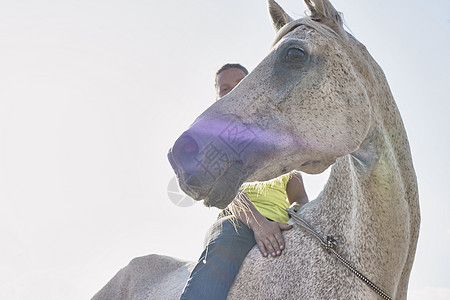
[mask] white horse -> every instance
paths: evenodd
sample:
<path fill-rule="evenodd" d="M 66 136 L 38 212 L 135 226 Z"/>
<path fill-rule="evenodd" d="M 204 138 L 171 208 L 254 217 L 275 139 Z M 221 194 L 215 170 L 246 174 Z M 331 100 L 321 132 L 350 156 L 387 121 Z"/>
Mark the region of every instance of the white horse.
<path fill-rule="evenodd" d="M 269 8 L 277 35 L 270 53 L 233 91 L 207 109 L 175 143 L 168 155 L 183 190 L 196 199 L 203 199 L 206 205 L 223 208 L 233 200 L 241 184 L 245 181 L 270 179 L 294 169 L 309 173 L 319 173 L 333 164 L 329 178 L 321 194 L 297 213 L 321 234 L 334 236 L 337 240 L 337 251 L 349 260 L 353 266 L 394 299 L 406 299 L 409 278 L 415 254 L 420 222 L 417 184 L 406 133 L 399 113 L 382 70 L 362 44 L 344 30 L 341 16 L 327 0 L 304 0 L 311 14 L 299 20 L 293 20 L 274 1 L 269 0 Z M 315 238 L 298 225 L 285 233 L 286 248 L 282 256 L 275 258 L 263 258 L 256 247 L 249 252 L 228 295 L 228 299 L 379 299 L 378 295 L 333 256 L 322 248 Z M 134 259 L 125 269 L 122 269 L 93 299 L 178 299 L 194 263 L 156 255 Z"/>

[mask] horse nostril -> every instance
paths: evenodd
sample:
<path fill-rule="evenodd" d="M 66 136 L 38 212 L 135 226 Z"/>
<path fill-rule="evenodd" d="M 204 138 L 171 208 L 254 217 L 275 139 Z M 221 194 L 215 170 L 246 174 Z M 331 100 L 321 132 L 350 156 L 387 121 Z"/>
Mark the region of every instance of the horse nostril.
<path fill-rule="evenodd" d="M 199 149 L 198 150 L 198 145 L 193 139 L 189 138 L 184 144 L 184 149 L 187 154 L 197 154 Z"/>
<path fill-rule="evenodd" d="M 173 147 L 173 154 L 175 161 L 179 163 L 181 167 L 187 171 L 189 165 L 193 165 L 194 161 L 194 158 L 198 155 L 199 151 L 199 146 L 197 142 L 193 138 L 188 135 L 184 135 L 179 138 L 175 143 Z"/>

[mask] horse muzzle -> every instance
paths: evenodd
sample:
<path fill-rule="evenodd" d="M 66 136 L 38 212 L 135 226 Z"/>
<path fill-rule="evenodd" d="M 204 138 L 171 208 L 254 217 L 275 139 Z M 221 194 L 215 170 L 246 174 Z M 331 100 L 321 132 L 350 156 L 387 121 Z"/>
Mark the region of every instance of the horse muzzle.
<path fill-rule="evenodd" d="M 256 140 L 256 135 L 235 118 L 217 118 L 206 120 L 198 120 L 185 132 L 178 138 L 168 153 L 168 159 L 178 178 L 181 189 L 194 199 L 200 200 L 204 199 L 207 206 L 221 207 L 230 203 L 234 198 L 240 186 L 249 175 L 252 169 L 246 162 L 246 158 Z"/>

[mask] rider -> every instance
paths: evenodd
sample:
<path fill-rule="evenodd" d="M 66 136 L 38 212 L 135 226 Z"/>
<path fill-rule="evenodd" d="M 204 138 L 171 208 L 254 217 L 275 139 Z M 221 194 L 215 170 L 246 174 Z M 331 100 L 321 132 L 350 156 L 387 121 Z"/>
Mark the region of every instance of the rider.
<path fill-rule="evenodd" d="M 192 299 L 226 299 L 229 290 L 247 253 L 257 244 L 264 258 L 270 255 L 274 257 L 280 256 L 285 247 L 282 231 L 291 229 L 292 225 L 285 224 L 290 219 L 284 210 L 292 204 L 296 210 L 308 202 L 300 172 L 293 171 L 268 181 L 245 183 L 241 186 L 241 191 L 229 207 L 220 214 L 218 219 L 210 229 L 207 235 L 207 244 L 195 267 L 190 276 L 181 296 L 181 300 Z M 217 100 L 229 93 L 248 73 L 247 69 L 239 64 L 225 64 L 216 73 L 215 84 Z"/>

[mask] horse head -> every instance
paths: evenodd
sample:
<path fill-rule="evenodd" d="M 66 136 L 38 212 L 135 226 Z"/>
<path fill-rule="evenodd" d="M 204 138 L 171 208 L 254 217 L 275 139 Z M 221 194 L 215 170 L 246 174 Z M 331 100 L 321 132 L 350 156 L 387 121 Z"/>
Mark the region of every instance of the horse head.
<path fill-rule="evenodd" d="M 256 68 L 228 94 L 204 111 L 176 141 L 168 155 L 169 160 L 178 178 L 181 187 L 188 195 L 198 200 L 204 199 L 205 205 L 223 208 L 233 200 L 243 181 L 267 180 L 294 169 L 313 174 L 322 172 L 340 157 L 356 151 L 367 137 L 371 127 L 373 117 L 370 96 L 375 78 L 372 70 L 375 64 L 363 46 L 344 30 L 341 16 L 328 0 L 304 0 L 310 12 L 306 17 L 294 21 L 274 0 L 269 0 L 269 11 L 277 34 L 269 53 Z"/>

